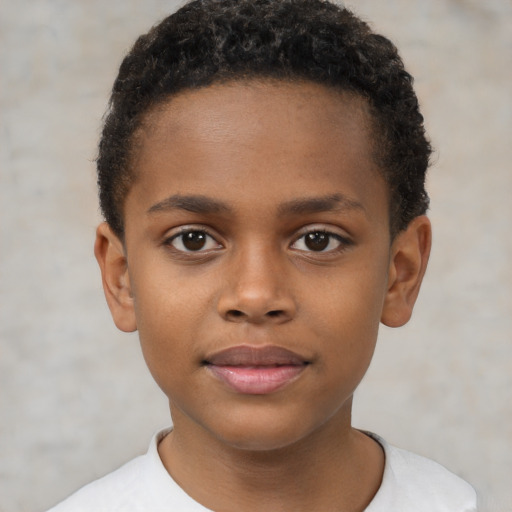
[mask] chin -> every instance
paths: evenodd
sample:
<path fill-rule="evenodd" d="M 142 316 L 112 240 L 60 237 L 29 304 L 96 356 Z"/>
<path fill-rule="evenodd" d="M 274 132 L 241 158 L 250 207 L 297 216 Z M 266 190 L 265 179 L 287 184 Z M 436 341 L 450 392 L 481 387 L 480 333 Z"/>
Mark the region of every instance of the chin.
<path fill-rule="evenodd" d="M 265 452 L 284 449 L 292 446 L 309 436 L 315 430 L 314 426 L 308 426 L 304 418 L 287 418 L 283 415 L 254 415 L 250 417 L 226 418 L 226 422 L 209 431 L 224 444 L 238 450 L 258 452 Z"/>

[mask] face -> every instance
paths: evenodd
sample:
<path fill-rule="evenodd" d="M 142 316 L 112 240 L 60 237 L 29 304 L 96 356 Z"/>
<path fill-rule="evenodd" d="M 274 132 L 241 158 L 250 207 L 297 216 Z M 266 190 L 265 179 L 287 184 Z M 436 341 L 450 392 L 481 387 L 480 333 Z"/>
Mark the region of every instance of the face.
<path fill-rule="evenodd" d="M 125 241 L 119 281 L 125 293 L 121 309 L 111 306 L 115 321 L 123 330 L 138 329 L 144 356 L 154 378 L 169 399 L 175 430 L 200 432 L 233 447 L 262 450 L 283 447 L 332 428 L 350 428 L 351 396 L 368 367 L 375 346 L 379 324 L 387 303 L 393 266 L 389 232 L 387 188 L 373 161 L 369 119 L 363 100 L 313 84 L 237 83 L 184 92 L 148 115 L 138 137 L 138 150 L 134 163 L 137 179 L 125 202 Z"/>

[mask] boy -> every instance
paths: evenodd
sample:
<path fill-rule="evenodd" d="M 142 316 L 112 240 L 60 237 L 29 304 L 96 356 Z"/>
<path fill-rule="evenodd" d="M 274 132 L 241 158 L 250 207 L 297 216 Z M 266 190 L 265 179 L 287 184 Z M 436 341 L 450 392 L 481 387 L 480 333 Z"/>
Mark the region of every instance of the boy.
<path fill-rule="evenodd" d="M 463 512 L 477 509 L 473 488 L 437 464 L 390 446 L 378 436 L 351 428 L 352 397 L 372 358 L 380 322 L 395 328 L 408 322 L 426 268 L 431 240 L 424 181 L 430 153 L 410 76 L 405 70 L 394 46 L 348 11 L 322 0 L 206 0 L 191 2 L 140 38 L 123 62 L 114 87 L 100 145 L 98 171 L 101 207 L 106 221 L 98 227 L 95 248 L 107 300 L 116 326 L 124 331 L 138 330 L 147 366 L 169 400 L 173 427 L 155 435 L 148 453 L 77 492 L 53 511 L 201 511 L 436 511 Z"/>

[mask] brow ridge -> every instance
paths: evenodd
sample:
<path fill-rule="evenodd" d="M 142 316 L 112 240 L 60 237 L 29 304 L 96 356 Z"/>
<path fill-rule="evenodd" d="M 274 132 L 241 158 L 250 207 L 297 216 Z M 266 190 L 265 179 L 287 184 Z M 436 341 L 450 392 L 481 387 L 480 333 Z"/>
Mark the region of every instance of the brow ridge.
<path fill-rule="evenodd" d="M 297 214 L 302 214 L 319 213 L 327 211 L 346 211 L 357 210 L 366 211 L 361 203 L 351 199 L 342 194 L 333 194 L 331 195 L 316 197 L 308 197 L 300 198 L 285 202 L 278 207 L 278 215 L 283 216 Z M 147 212 L 149 214 L 173 210 L 183 210 L 194 213 L 202 214 L 231 212 L 231 208 L 223 202 L 203 195 L 186 195 L 176 194 L 166 198 L 150 207 Z"/>
<path fill-rule="evenodd" d="M 287 202 L 279 206 L 278 211 L 280 215 L 298 214 L 319 213 L 329 211 L 343 211 L 360 210 L 364 212 L 365 208 L 360 202 L 353 200 L 342 194 L 334 194 L 330 195 L 317 197 L 308 197 L 296 199 Z"/>
<path fill-rule="evenodd" d="M 219 213 L 230 211 L 230 209 L 225 203 L 208 197 L 203 195 L 187 195 L 175 194 L 155 204 L 148 209 L 147 213 L 149 214 L 178 209 L 200 214 Z"/>

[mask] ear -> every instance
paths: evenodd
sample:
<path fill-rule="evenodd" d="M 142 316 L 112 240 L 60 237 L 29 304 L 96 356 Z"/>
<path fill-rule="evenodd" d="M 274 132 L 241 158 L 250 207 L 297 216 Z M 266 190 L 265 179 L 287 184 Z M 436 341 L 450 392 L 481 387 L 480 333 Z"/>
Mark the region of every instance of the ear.
<path fill-rule="evenodd" d="M 412 220 L 406 229 L 397 235 L 391 246 L 391 250 L 388 283 L 388 287 L 381 318 L 381 322 L 390 327 L 398 327 L 404 325 L 410 319 L 415 302 L 417 298 L 423 277 L 425 273 L 430 252 L 432 235 L 430 220 L 425 216 L 419 216 Z"/>
<path fill-rule="evenodd" d="M 105 296 L 115 324 L 121 331 L 128 332 L 132 332 L 137 329 L 134 308 L 134 300 L 132 294 L 128 269 L 127 261 L 123 244 L 117 236 L 113 232 L 108 224 L 104 222 L 98 226 L 96 233 L 96 239 L 94 249 L 95 255 L 101 270 L 102 280 Z"/>

